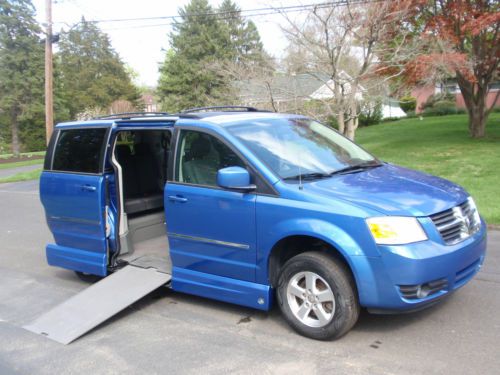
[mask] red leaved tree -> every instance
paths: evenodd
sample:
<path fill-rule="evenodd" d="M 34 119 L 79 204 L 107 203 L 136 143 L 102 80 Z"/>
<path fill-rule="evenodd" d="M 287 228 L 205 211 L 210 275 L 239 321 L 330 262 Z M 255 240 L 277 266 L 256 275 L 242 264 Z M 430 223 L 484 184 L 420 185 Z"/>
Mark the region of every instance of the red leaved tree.
<path fill-rule="evenodd" d="M 485 136 L 486 123 L 493 106 L 499 98 L 500 90 L 497 94 L 492 106 L 488 108 L 486 100 L 490 83 L 494 82 L 499 79 L 500 43 L 499 39 L 500 19 L 500 3 L 496 0 L 410 0 L 415 10 L 407 25 L 411 25 L 415 32 L 415 37 L 419 37 L 423 45 L 422 52 L 415 58 L 405 62 L 407 80 L 414 83 L 433 76 L 438 72 L 450 76 L 455 76 L 465 102 L 469 117 L 469 129 L 471 137 L 478 138 Z M 407 7 L 408 1 L 397 2 Z"/>

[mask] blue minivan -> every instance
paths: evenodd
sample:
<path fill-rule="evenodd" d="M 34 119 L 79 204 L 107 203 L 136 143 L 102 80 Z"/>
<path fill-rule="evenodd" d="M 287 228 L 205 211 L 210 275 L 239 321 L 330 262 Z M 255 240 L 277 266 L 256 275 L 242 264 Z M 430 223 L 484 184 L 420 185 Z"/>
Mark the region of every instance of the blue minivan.
<path fill-rule="evenodd" d="M 156 268 L 171 275 L 169 286 L 173 290 L 268 311 L 275 300 L 288 323 L 301 334 L 316 339 L 332 339 L 342 336 L 355 325 L 361 307 L 378 313 L 413 311 L 430 306 L 471 280 L 483 263 L 486 247 L 486 227 L 471 196 L 462 188 L 446 180 L 381 161 L 332 129 L 304 116 L 266 112 L 247 107 L 218 107 L 191 110 L 176 114 L 124 114 L 57 125 L 49 145 L 40 182 L 40 195 L 54 240 L 46 249 L 48 264 L 75 271 L 83 278 L 104 277 L 128 265 Z"/>

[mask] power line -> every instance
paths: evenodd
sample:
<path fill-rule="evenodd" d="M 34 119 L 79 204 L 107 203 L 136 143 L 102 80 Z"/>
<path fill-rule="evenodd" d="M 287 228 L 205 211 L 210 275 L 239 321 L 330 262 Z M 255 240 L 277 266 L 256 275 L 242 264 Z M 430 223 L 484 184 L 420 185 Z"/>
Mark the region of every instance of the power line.
<path fill-rule="evenodd" d="M 101 30 L 107 31 L 128 29 L 132 29 L 154 27 L 171 26 L 179 23 L 175 21 L 171 21 L 169 22 L 160 23 L 154 24 L 148 24 L 128 26 L 112 28 L 104 28 Z M 259 16 L 263 16 L 275 14 L 279 14 L 281 11 L 269 11 L 264 13 L 246 14 L 243 17 L 248 18 Z M 230 16 L 226 16 L 220 17 L 214 13 L 206 16 L 211 16 L 218 20 L 227 20 L 233 18 Z M 291 10 L 283 11 L 286 13 L 296 12 L 303 11 L 309 9 L 294 9 L 296 10 Z M 195 16 L 200 18 L 200 15 Z M 181 17 L 180 15 L 175 17 Z M 85 22 L 91 22 L 90 20 Z M 226 12 L 222 12 L 221 15 L 224 13 Z M 130 19 L 126 21 L 131 21 Z"/>
<path fill-rule="evenodd" d="M 182 16 L 178 15 L 159 16 L 149 17 L 106 19 L 91 20 L 86 22 L 101 23 L 121 22 L 134 21 L 154 20 L 169 19 L 174 20 L 177 18 L 188 18 L 205 17 L 225 15 L 236 15 L 250 12 L 271 11 L 276 12 L 296 9 L 300 9 L 300 10 L 308 8 L 330 6 L 340 4 L 347 4 L 349 0 L 338 0 L 333 2 L 322 3 L 304 4 L 292 6 L 288 6 L 259 8 L 235 11 L 222 11 L 199 13 L 190 13 Z M 367 1 L 365 0 L 353 0 L 356 2 Z"/>
<path fill-rule="evenodd" d="M 247 18 L 259 16 L 263 16 L 282 13 L 287 13 L 304 11 L 308 10 L 326 8 L 335 6 L 359 5 L 380 2 L 387 0 L 338 0 L 329 2 L 304 4 L 299 5 L 275 7 L 258 8 L 233 11 L 222 11 L 199 13 L 193 13 L 182 15 L 176 15 L 130 18 L 103 19 L 91 20 L 87 20 L 84 22 L 93 23 L 106 23 L 125 22 L 142 21 L 165 20 L 171 20 L 171 22 L 150 25 L 150 24 L 127 27 L 125 28 L 135 28 L 167 26 L 178 24 L 177 18 L 183 18 L 214 17 L 221 20 L 233 18 L 236 15 L 242 15 Z M 118 30 L 122 28 L 115 28 L 107 30 Z M 65 24 L 65 22 L 55 22 Z"/>

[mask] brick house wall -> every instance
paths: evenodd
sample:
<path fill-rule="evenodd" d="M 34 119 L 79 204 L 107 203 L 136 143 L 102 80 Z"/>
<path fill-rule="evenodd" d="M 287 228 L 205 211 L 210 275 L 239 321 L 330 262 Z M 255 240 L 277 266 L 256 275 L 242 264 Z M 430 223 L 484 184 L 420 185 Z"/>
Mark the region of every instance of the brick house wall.
<path fill-rule="evenodd" d="M 442 92 L 442 90 L 439 86 L 435 85 L 416 86 L 411 92 L 411 96 L 416 97 L 416 113 L 421 113 L 422 109 L 421 107 L 427 100 L 431 95 Z M 457 108 L 466 109 L 465 103 L 462 95 L 460 91 L 456 89 L 454 94 Z M 486 101 L 488 107 L 492 106 L 493 103 L 499 90 L 498 87 L 490 90 L 487 96 Z M 500 104 L 500 96 L 496 101 L 494 106 L 499 108 Z"/>

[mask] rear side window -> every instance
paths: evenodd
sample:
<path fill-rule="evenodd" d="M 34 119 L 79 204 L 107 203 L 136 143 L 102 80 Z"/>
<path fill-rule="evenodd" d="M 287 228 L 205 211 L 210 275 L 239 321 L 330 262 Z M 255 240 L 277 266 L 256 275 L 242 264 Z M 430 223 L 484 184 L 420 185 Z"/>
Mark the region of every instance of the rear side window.
<path fill-rule="evenodd" d="M 52 170 L 59 171 L 77 172 L 86 173 L 100 173 L 105 148 L 104 145 L 106 132 L 107 128 L 93 128 L 89 129 L 79 129 L 61 130 L 55 146 L 52 168 Z"/>

